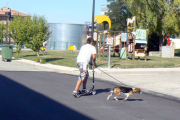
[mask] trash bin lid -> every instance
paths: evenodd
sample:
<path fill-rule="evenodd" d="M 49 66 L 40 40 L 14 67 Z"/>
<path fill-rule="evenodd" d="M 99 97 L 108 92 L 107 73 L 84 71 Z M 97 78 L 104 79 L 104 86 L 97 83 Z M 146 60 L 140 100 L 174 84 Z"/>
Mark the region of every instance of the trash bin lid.
<path fill-rule="evenodd" d="M 7 44 L 3 44 L 0 46 L 4 47 L 8 47 L 11 46 L 12 47 L 14 45 Z"/>

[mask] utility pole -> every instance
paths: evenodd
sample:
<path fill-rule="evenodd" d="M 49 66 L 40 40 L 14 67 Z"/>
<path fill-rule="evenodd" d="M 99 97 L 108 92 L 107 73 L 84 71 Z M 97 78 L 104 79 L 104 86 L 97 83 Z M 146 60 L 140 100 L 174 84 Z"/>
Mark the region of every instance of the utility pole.
<path fill-rule="evenodd" d="M 92 23 L 91 21 L 92 25 L 91 36 L 93 39 L 94 29 L 94 17 L 95 5 L 95 0 L 93 0 L 92 15 Z"/>
<path fill-rule="evenodd" d="M 91 27 L 92 25 L 91 33 L 91 37 L 93 40 L 94 28 L 94 18 L 95 4 L 95 0 L 93 0 L 92 14 L 92 18 Z M 90 64 L 89 67 L 89 69 L 92 69 L 92 64 Z M 92 56 L 90 62 L 90 63 L 94 63 L 92 61 Z"/>

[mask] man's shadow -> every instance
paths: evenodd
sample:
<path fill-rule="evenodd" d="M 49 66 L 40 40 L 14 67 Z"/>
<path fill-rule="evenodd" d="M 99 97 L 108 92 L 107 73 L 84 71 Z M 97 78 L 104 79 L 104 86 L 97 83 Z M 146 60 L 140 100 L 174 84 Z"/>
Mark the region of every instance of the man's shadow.
<path fill-rule="evenodd" d="M 93 90 L 97 93 L 95 95 L 97 95 L 101 93 L 107 93 L 111 91 L 111 88 L 108 88 L 104 89 L 95 89 Z M 88 96 L 93 95 L 92 93 L 89 93 L 85 94 L 81 94 L 81 96 Z"/>

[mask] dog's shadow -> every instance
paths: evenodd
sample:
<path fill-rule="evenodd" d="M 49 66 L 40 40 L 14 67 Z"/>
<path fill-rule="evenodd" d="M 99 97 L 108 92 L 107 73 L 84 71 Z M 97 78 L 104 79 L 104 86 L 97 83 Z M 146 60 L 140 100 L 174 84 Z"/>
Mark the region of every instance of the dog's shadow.
<path fill-rule="evenodd" d="M 124 100 L 124 98 L 117 98 L 118 100 L 129 101 L 143 101 L 143 99 L 132 99 Z M 114 98 L 114 100 L 115 100 L 115 99 Z"/>

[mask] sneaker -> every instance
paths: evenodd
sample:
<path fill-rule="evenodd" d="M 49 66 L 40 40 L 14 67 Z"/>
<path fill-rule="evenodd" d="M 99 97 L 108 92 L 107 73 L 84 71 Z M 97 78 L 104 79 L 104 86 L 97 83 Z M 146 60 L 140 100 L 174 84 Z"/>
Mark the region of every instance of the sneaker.
<path fill-rule="evenodd" d="M 82 91 L 78 90 L 78 94 L 81 94 L 81 92 Z"/>
<path fill-rule="evenodd" d="M 89 92 L 90 91 L 86 89 L 82 89 L 81 93 L 84 94 Z"/>
<path fill-rule="evenodd" d="M 73 91 L 72 94 L 74 97 L 79 98 L 80 97 L 79 93 L 76 92 L 78 91 Z"/>

